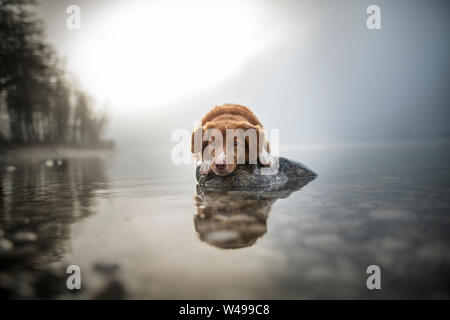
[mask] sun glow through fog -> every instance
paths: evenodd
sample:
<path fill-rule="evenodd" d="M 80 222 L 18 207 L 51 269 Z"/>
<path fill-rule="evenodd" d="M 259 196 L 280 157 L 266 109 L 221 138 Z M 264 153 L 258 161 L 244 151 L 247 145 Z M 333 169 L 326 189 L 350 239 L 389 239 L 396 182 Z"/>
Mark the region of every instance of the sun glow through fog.
<path fill-rule="evenodd" d="M 209 88 L 236 72 L 244 61 L 267 45 L 261 26 L 251 9 L 235 2 L 229 2 L 218 4 L 212 1 L 196 2 L 178 2 L 160 1 L 149 3 L 124 3 L 120 6 L 112 7 L 99 17 L 82 46 L 77 49 L 74 68 L 87 88 L 98 98 L 106 100 L 120 108 L 136 107 L 151 108 L 160 106 Z"/>

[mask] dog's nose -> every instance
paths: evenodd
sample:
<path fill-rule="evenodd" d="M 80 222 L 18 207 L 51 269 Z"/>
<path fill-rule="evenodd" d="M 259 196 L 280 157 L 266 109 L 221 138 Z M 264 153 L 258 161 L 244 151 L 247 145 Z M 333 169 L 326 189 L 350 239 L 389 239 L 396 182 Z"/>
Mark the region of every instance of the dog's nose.
<path fill-rule="evenodd" d="M 227 166 L 226 164 L 215 164 L 215 169 L 220 172 L 225 170 Z"/>

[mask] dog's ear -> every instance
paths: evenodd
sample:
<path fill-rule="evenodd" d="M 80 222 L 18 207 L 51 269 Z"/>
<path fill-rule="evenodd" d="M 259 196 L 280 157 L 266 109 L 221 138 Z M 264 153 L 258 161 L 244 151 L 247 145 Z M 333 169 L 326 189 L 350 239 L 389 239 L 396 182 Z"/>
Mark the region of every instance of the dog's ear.
<path fill-rule="evenodd" d="M 203 128 L 202 126 L 198 126 L 192 133 L 191 146 L 191 152 L 194 154 L 198 153 L 203 151 Z"/>

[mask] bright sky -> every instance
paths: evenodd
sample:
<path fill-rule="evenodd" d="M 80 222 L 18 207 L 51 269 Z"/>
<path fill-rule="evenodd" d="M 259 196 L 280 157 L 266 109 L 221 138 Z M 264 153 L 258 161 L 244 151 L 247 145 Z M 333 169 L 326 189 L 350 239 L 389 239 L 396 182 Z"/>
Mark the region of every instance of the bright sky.
<path fill-rule="evenodd" d="M 67 60 L 67 66 L 78 78 L 82 87 L 93 96 L 100 109 L 106 101 L 110 107 L 108 112 L 113 120 L 109 126 L 116 137 L 129 136 L 128 142 L 148 133 L 149 122 L 153 120 L 153 131 L 160 132 L 164 139 L 171 135 L 161 129 L 181 126 L 189 127 L 214 105 L 231 102 L 247 105 L 257 114 L 267 128 L 283 128 L 282 140 L 326 142 L 335 141 L 384 140 L 388 137 L 450 136 L 448 127 L 449 110 L 448 106 L 449 40 L 441 30 L 449 30 L 448 1 L 437 1 L 433 7 L 420 0 L 381 1 L 382 30 L 369 30 L 366 26 L 368 0 L 354 1 L 189 0 L 95 0 L 42 0 L 37 13 L 45 19 L 48 39 Z M 71 31 L 66 28 L 66 7 L 74 4 L 81 7 L 81 30 Z M 177 124 L 170 118 L 171 112 L 177 112 Z"/>
<path fill-rule="evenodd" d="M 118 1 L 106 3 L 92 15 L 90 5 L 80 3 L 81 13 L 81 30 L 68 33 L 70 38 L 74 32 L 80 32 L 80 36 L 68 44 L 69 49 L 65 52 L 69 68 L 76 74 L 83 86 L 100 102 L 109 102 L 113 107 L 142 108 L 153 108 L 162 106 L 210 88 L 231 76 L 250 57 L 256 54 L 268 46 L 270 41 L 257 15 L 258 7 L 252 7 L 243 1 L 166 1 Z"/>

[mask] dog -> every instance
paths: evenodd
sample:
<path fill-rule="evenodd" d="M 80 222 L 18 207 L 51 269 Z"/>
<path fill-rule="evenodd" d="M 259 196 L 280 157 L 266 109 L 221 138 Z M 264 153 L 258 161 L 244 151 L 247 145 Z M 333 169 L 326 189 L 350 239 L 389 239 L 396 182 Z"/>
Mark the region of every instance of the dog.
<path fill-rule="evenodd" d="M 207 175 L 213 172 L 217 175 L 224 176 L 231 174 L 235 169 L 238 164 L 254 164 L 258 163 L 263 166 L 270 167 L 275 162 L 270 154 L 270 146 L 266 138 L 263 126 L 258 119 L 249 108 L 241 105 L 231 104 L 226 104 L 213 108 L 202 120 L 200 126 L 193 130 L 191 144 L 191 151 L 199 164 L 201 173 Z"/>

